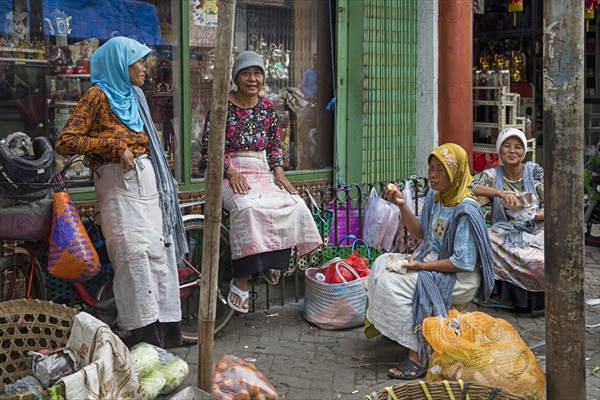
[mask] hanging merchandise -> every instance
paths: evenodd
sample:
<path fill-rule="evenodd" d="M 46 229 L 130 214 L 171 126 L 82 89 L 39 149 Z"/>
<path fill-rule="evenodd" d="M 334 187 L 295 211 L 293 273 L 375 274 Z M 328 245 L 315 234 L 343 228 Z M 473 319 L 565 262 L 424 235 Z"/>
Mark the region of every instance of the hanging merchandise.
<path fill-rule="evenodd" d="M 48 273 L 71 282 L 84 282 L 96 276 L 102 270 L 98 255 L 67 191 L 62 188 L 54 192 L 52 223 L 48 251 Z M 57 178 L 58 184 L 65 185 L 59 173 Z"/>
<path fill-rule="evenodd" d="M 512 13 L 513 13 L 513 26 L 516 26 L 516 13 L 519 12 L 523 12 L 524 8 L 524 0 L 508 0 L 508 11 Z"/>
<path fill-rule="evenodd" d="M 400 212 L 398 206 L 390 202 L 379 196 L 374 186 L 370 193 L 368 202 L 364 210 L 363 231 L 363 240 L 370 246 L 388 251 L 391 249 L 398 226 Z M 395 186 L 395 184 L 389 184 Z"/>
<path fill-rule="evenodd" d="M 598 9 L 599 3 L 600 5 L 600 0 L 585 0 L 584 16 L 586 24 L 586 32 L 590 31 L 589 30 L 589 21 L 594 19 L 595 17 L 595 10 Z"/>

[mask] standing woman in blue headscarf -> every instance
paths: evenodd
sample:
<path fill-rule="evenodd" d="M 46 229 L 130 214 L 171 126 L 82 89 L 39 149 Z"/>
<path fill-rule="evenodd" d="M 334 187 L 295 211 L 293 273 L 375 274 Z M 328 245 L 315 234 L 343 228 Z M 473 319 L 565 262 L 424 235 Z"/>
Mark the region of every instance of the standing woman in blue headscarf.
<path fill-rule="evenodd" d="M 91 167 L 96 171 L 94 181 L 108 253 L 115 273 L 113 287 L 118 313 L 117 324 L 132 334 L 123 340 L 130 346 L 143 341 L 165 348 L 188 344 L 183 342 L 180 323 L 181 313 L 177 267 L 177 259 L 188 250 L 178 203 L 176 186 L 169 169 L 141 87 L 145 83 L 146 72 L 145 61 L 152 49 L 134 40 L 123 37 L 116 37 L 109 40 L 92 54 L 90 61 L 92 86 L 81 98 L 56 142 L 56 151 L 63 156 L 78 154 L 92 156 Z"/>

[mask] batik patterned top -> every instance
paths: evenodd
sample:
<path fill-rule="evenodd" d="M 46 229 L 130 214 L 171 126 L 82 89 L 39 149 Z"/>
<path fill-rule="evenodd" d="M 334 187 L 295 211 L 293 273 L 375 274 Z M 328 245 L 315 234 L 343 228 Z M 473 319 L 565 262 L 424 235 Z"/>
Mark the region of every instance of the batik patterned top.
<path fill-rule="evenodd" d="M 129 147 L 135 157 L 145 154 L 149 154 L 148 138 L 144 132 L 133 132 L 114 114 L 104 93 L 99 86 L 91 86 L 84 94 L 76 106 L 68 121 L 61 132 L 55 146 L 57 152 L 64 156 L 79 154 L 84 155 L 93 154 L 99 156 L 107 163 L 119 163 L 121 154 Z M 96 168 L 101 164 L 91 161 L 91 167 Z"/>
<path fill-rule="evenodd" d="M 473 231 L 466 216 L 461 216 L 458 221 L 452 254 L 449 259 L 455 267 L 465 271 L 474 272 L 477 260 L 477 242 Z M 430 251 L 437 255 L 441 250 L 445 233 L 451 218 L 454 211 L 454 207 L 445 207 L 439 202 L 434 202 L 432 207 L 430 219 L 431 226 L 429 232 L 431 247 Z M 467 198 L 462 201 L 470 201 L 477 204 L 473 199 Z M 417 219 L 421 221 L 420 215 Z"/>
<path fill-rule="evenodd" d="M 251 108 L 242 108 L 228 101 L 225 141 L 225 154 L 233 152 L 248 150 L 255 151 L 265 151 L 270 169 L 282 165 L 282 153 L 274 104 L 266 98 L 260 97 L 257 105 Z M 202 155 L 203 165 L 207 165 L 208 155 L 208 144 L 210 129 L 210 112 L 206 117 L 202 141 Z M 229 166 L 226 162 L 223 169 L 226 171 Z"/>
<path fill-rule="evenodd" d="M 535 163 L 533 170 L 533 184 L 539 198 L 539 207 L 543 209 L 544 197 L 544 169 L 539 165 Z M 488 187 L 495 188 L 496 186 L 496 181 L 497 173 L 495 168 L 491 168 L 483 171 L 477 176 L 474 178 L 473 189 L 481 184 Z M 516 181 L 511 181 L 504 177 L 504 184 L 503 190 L 508 191 L 519 192 L 517 193 L 525 192 L 525 186 L 523 178 Z"/>

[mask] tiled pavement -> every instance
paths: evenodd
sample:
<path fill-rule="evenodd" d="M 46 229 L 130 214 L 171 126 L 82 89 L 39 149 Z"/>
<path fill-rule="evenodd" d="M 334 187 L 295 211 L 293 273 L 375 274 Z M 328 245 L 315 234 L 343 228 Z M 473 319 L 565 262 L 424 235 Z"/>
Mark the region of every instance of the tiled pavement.
<path fill-rule="evenodd" d="M 405 357 L 405 352 L 398 344 L 382 337 L 371 340 L 366 339 L 361 328 L 339 331 L 322 330 L 307 323 L 302 316 L 303 304 L 292 299 L 283 307 L 279 306 L 234 317 L 226 328 L 215 340 L 215 359 L 229 353 L 249 360 L 254 359 L 257 367 L 275 387 L 281 399 L 361 399 L 366 394 L 385 386 L 397 384 L 402 381 L 389 380 L 386 374 L 389 367 Z M 586 305 L 586 356 L 587 400 L 600 400 L 600 371 L 592 375 L 592 367 L 600 365 L 600 305 Z M 534 349 L 540 367 L 545 371 L 544 316 L 533 317 L 527 314 L 487 308 L 485 312 L 504 319 L 513 325 L 527 344 Z M 586 246 L 586 264 L 585 299 L 600 299 L 600 249 Z M 176 354 L 186 359 L 190 366 L 190 375 L 181 387 L 197 384 L 197 346 L 189 348 L 173 349 Z M 470 304 L 468 311 L 477 310 L 477 306 Z"/>

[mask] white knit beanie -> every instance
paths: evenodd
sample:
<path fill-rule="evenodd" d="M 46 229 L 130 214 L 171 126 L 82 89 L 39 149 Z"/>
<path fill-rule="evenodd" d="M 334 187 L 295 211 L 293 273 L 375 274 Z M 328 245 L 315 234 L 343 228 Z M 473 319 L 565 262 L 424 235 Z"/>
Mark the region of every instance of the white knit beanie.
<path fill-rule="evenodd" d="M 243 51 L 236 56 L 232 69 L 232 73 L 231 76 L 234 83 L 236 79 L 239 72 L 244 69 L 251 67 L 259 67 L 262 71 L 263 75 L 265 75 L 265 68 L 262 56 L 253 51 Z"/>
<path fill-rule="evenodd" d="M 496 144 L 496 149 L 499 155 L 503 143 L 510 137 L 516 137 L 520 139 L 524 147 L 525 154 L 527 151 L 527 142 L 526 137 L 522 131 L 515 128 L 506 128 L 500 133 L 497 139 Z"/>

